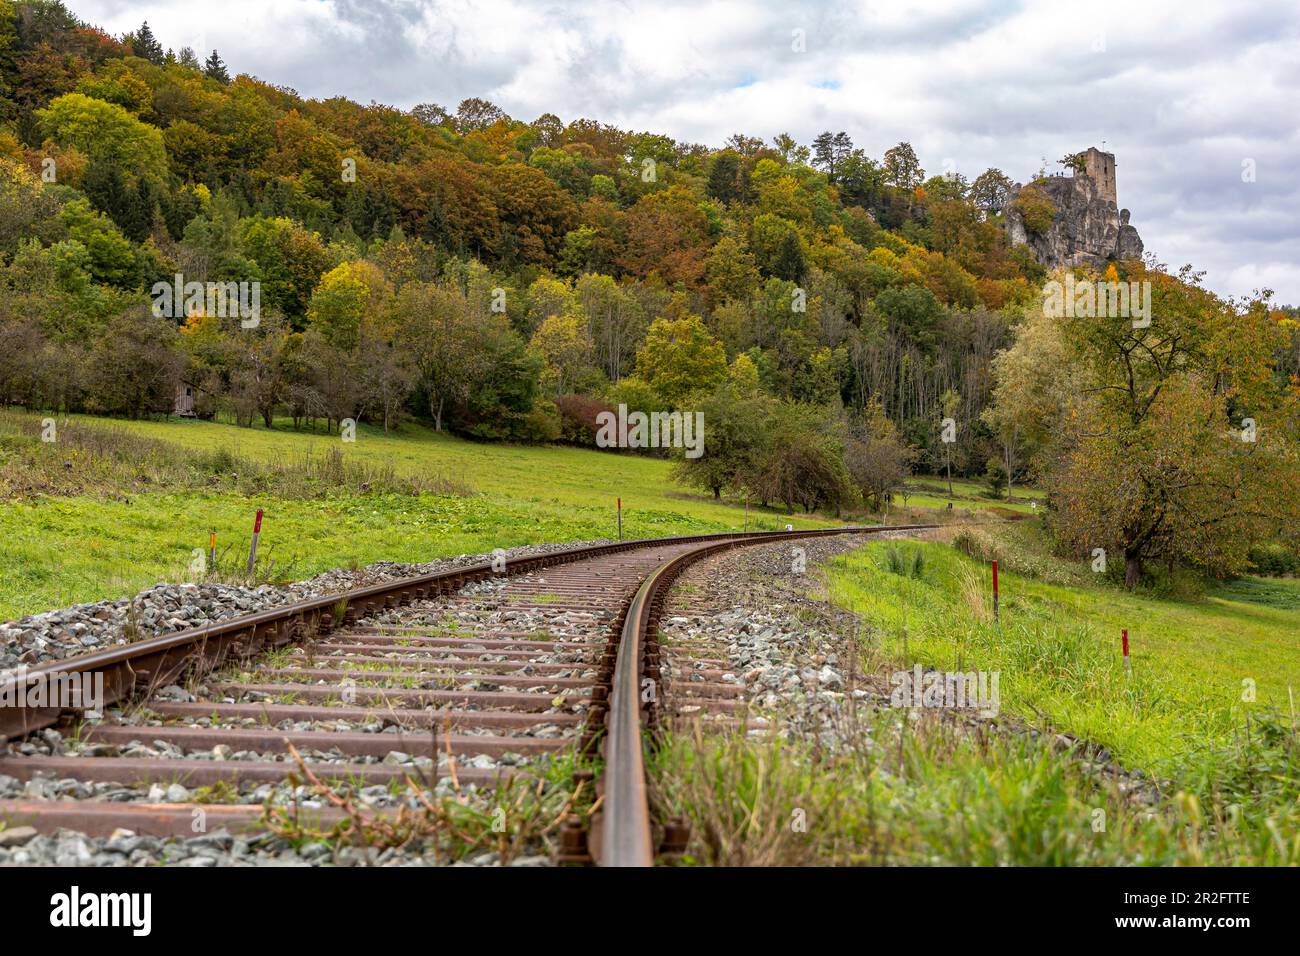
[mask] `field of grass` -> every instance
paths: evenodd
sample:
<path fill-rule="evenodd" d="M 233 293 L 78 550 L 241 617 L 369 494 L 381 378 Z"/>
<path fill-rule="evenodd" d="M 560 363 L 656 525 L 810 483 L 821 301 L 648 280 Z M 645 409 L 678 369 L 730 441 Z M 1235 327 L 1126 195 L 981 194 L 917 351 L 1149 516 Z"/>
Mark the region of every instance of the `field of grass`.
<path fill-rule="evenodd" d="M 868 627 L 867 650 L 888 669 L 918 663 L 944 671 L 999 673 L 1001 714 L 1105 747 L 1119 764 L 1162 780 L 1168 799 L 1157 816 L 1133 833 L 1125 853 L 1180 862 L 1300 862 L 1300 762 L 1295 695 L 1300 689 L 1300 580 L 1245 578 L 1181 599 L 1126 592 L 1091 572 L 1089 565 L 1053 558 L 1035 522 L 945 531 L 954 543 L 874 544 L 834 561 L 828 571 L 831 599 L 859 613 Z M 992 618 L 990 569 L 987 559 L 994 555 L 1000 564 L 1000 621 Z M 1038 758 L 1019 752 L 1006 756 L 1005 783 Z M 1121 633 L 1128 628 L 1133 673 L 1124 673 Z M 1203 829 L 1214 839 L 1186 841 L 1190 831 Z M 922 555 L 919 572 L 912 573 L 917 551 Z"/>
<path fill-rule="evenodd" d="M 196 421 L 112 422 L 76 417 L 65 428 L 105 427 L 208 456 L 293 469 L 341 450 L 344 459 L 397 477 L 375 488 L 335 487 L 308 494 L 285 494 L 279 484 L 248 481 L 179 482 L 145 462 L 124 490 L 120 474 L 49 493 L 7 497 L 0 512 L 0 619 L 85 601 L 121 597 L 162 580 L 188 580 L 193 550 L 206 548 L 210 529 L 217 532 L 218 549 L 246 550 L 256 509 L 265 509 L 260 551 L 276 562 L 271 578 L 299 578 L 330 569 L 386 560 L 411 562 L 535 543 L 616 536 L 616 498 L 623 497 L 623 534 L 629 538 L 742 529 L 746 519 L 743 503 L 717 502 L 670 482 L 667 461 L 567 448 L 475 444 L 411 424 L 391 435 L 362 425 L 353 444 L 327 434 L 245 428 Z M 0 468 L 22 455 L 39 455 L 25 467 L 48 470 L 61 482 L 65 469 L 75 477 L 93 465 L 56 444 L 43 447 L 33 435 L 9 435 L 0 447 Z M 831 519 L 751 507 L 750 529 L 825 526 Z M 402 493 L 392 489 L 404 479 L 435 488 L 445 483 L 470 493 Z M 10 427 L 21 417 L 5 416 Z M 36 416 L 23 416 L 29 429 Z"/>
<path fill-rule="evenodd" d="M 1129 593 L 1102 581 L 1091 581 L 1087 564 L 1075 566 L 1043 556 L 1000 559 L 1000 622 L 992 621 L 990 567 L 943 542 L 907 545 L 902 550 L 923 549 L 926 564 L 920 578 L 889 572 L 883 542 L 837 560 L 830 569 L 831 597 L 861 614 L 874 631 L 873 640 L 908 666 L 915 662 L 945 670 L 999 670 L 1002 710 L 1033 720 L 1042 716 L 1059 729 L 1106 746 L 1128 764 L 1157 772 L 1167 770 L 1196 741 L 1228 742 L 1249 713 L 1272 707 L 1290 716 L 1292 691 L 1300 691 L 1300 581 L 1246 578 L 1194 600 L 1174 600 Z M 1025 541 L 1033 526 L 981 530 L 977 533 L 1007 554 Z M 1128 629 L 1133 674 L 1124 675 L 1121 630 Z"/>
<path fill-rule="evenodd" d="M 256 509 L 266 511 L 261 542 L 264 576 L 277 581 L 380 560 L 411 562 L 535 543 L 613 537 L 617 534 L 616 500 L 622 497 L 625 538 L 739 530 L 747 525 L 743 502 L 713 499 L 672 482 L 666 460 L 572 448 L 472 443 L 411 423 L 390 433 L 361 424 L 352 443 L 320 431 L 295 431 L 284 421 L 271 430 L 192 420 L 110 421 L 77 415 L 58 424 L 64 442 L 45 445 L 38 440 L 40 416 L 9 412 L 0 416 L 0 578 L 0 619 L 106 598 L 117 599 L 160 581 L 193 580 L 190 565 L 215 530 L 218 549 L 232 566 L 246 549 Z M 827 526 L 836 519 L 750 505 L 748 527 L 752 530 Z M 1000 506 L 971 483 L 956 483 L 956 516 Z M 333 465 L 359 472 L 346 481 L 304 480 L 334 459 Z M 891 511 L 890 520 L 902 522 L 925 512 L 927 501 Z M 93 451 L 68 446 L 71 431 L 92 439 Z M 292 481 L 273 480 L 267 469 L 287 472 Z M 879 520 L 871 515 L 843 515 L 844 520 Z M 103 456 L 129 459 L 104 467 Z"/>
<path fill-rule="evenodd" d="M 712 865 L 1295 865 L 1300 862 L 1300 756 L 1290 692 L 1300 688 L 1300 580 L 1244 578 L 1187 600 L 1127 593 L 1093 574 L 1089 565 L 1052 557 L 1036 521 L 943 531 L 949 542 L 875 543 L 830 563 L 826 582 L 832 600 L 857 612 L 868 626 L 860 646 L 864 670 L 886 674 L 918 663 L 945 671 L 998 671 L 1002 723 L 1045 730 L 1042 735 L 976 730 L 942 710 L 863 709 L 845 720 L 835 749 L 779 733 L 766 740 L 683 732 L 669 734 L 650 758 L 653 800 L 660 817 L 685 815 L 693 826 L 685 862 Z M 1119 765 L 1152 775 L 1161 789 L 1148 803 L 1108 773 L 1088 769 L 1088 744 L 1102 744 Z M 988 557 L 997 556 L 1002 573 L 1000 621 L 993 622 Z M 1122 668 L 1120 632 L 1127 626 L 1132 643 L 1132 678 Z M 1061 731 L 1085 742 L 1065 749 L 1048 744 Z"/>
<path fill-rule="evenodd" d="M 75 603 L 124 596 L 160 581 L 191 580 L 195 549 L 206 549 L 210 530 L 231 567 L 246 549 L 256 509 L 266 511 L 260 549 L 268 579 L 302 578 L 329 569 L 386 560 L 410 562 L 534 543 L 612 537 L 617 534 L 616 499 L 623 498 L 623 535 L 630 538 L 739 530 L 747 524 L 743 502 L 718 501 L 672 482 L 666 460 L 572 448 L 473 443 L 411 423 L 391 432 L 361 424 L 352 443 L 320 431 L 294 431 L 286 421 L 269 430 L 193 420 L 109 421 L 77 415 L 58 424 L 66 442 L 42 446 L 37 437 L 40 416 L 9 412 L 0 420 L 0 577 L 0 620 Z M 128 437 L 142 445 L 139 473 L 99 467 L 94 456 L 66 448 L 69 429 Z M 314 471 L 331 455 L 363 474 L 353 481 L 286 490 L 285 482 L 239 472 L 240 462 L 295 473 Z M 750 506 L 750 530 L 826 526 L 836 519 Z M 977 511 L 996 515 L 1005 503 L 984 496 L 979 484 L 954 481 L 954 519 Z M 891 508 L 890 521 L 901 522 L 947 505 L 929 479 L 904 509 Z M 192 462 L 172 460 L 185 455 L 202 458 L 197 479 Z M 103 442 L 120 459 L 123 440 Z M 843 515 L 845 520 L 879 520 L 872 515 Z"/>

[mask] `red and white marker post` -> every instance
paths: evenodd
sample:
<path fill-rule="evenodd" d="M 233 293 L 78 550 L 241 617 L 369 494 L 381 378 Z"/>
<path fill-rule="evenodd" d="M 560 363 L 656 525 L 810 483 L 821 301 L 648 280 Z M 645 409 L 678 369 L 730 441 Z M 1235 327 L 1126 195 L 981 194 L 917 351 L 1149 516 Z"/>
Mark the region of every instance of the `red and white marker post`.
<path fill-rule="evenodd" d="M 257 549 L 261 530 L 263 515 L 263 509 L 258 509 L 256 513 L 254 529 L 251 541 L 250 550 L 247 567 L 247 572 L 251 576 L 254 571 Z"/>
<path fill-rule="evenodd" d="M 1123 660 L 1126 676 L 1131 679 L 1131 667 L 1128 632 L 1126 628 L 1122 630 L 1122 648 Z"/>
<path fill-rule="evenodd" d="M 998 563 L 995 558 L 992 562 L 993 613 L 996 624 L 999 620 L 999 590 Z"/>
<path fill-rule="evenodd" d="M 622 540 L 623 536 L 622 525 L 621 502 L 621 496 L 617 498 L 617 510 L 618 532 L 618 540 Z"/>

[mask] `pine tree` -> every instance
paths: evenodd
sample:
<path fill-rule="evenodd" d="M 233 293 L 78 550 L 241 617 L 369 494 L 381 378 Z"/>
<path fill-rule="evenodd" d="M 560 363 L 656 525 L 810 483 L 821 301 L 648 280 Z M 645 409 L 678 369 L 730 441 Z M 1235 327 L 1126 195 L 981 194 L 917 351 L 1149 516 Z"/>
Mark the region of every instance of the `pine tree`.
<path fill-rule="evenodd" d="M 157 65 L 162 65 L 165 57 L 164 50 L 160 42 L 156 39 L 146 20 L 132 39 L 131 44 L 136 55 Z"/>
<path fill-rule="evenodd" d="M 198 71 L 202 69 L 202 65 L 192 47 L 186 46 L 180 50 L 178 57 L 178 62 L 181 66 Z"/>
<path fill-rule="evenodd" d="M 204 75 L 223 84 L 228 84 L 231 80 L 224 63 L 219 56 L 218 51 L 214 49 L 205 63 L 204 70 Z"/>

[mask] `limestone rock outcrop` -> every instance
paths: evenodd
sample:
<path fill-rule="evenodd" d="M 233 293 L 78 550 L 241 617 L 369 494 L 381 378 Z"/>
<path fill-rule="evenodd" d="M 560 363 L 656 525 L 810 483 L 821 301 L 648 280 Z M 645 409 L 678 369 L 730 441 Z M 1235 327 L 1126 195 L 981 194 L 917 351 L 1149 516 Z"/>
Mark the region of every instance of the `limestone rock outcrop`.
<path fill-rule="evenodd" d="M 1006 226 L 1011 245 L 1026 245 L 1038 262 L 1050 268 L 1084 266 L 1100 268 L 1110 261 L 1141 257 L 1143 245 L 1136 229 L 1129 222 L 1129 210 L 1116 206 L 1115 156 L 1093 147 L 1082 154 L 1083 168 L 1071 176 L 1050 176 L 1030 184 L 1049 199 L 1055 210 L 1050 227 L 1037 231 L 1029 226 L 1015 202 L 1025 187 L 1018 184 L 1013 187 L 1006 213 Z"/>

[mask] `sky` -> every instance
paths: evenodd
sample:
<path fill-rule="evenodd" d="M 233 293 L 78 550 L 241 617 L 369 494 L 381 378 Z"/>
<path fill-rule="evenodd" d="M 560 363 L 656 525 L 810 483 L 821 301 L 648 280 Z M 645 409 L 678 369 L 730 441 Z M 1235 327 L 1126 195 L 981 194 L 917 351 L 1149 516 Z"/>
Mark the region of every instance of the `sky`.
<path fill-rule="evenodd" d="M 718 148 L 736 131 L 766 139 L 785 131 L 805 145 L 821 130 L 844 131 L 873 158 L 904 139 L 912 144 L 928 174 L 957 171 L 971 179 L 993 165 L 1021 183 L 1065 155 L 1094 145 L 1116 154 L 1119 203 L 1159 262 L 1204 270 L 1206 286 L 1227 297 L 1272 288 L 1279 303 L 1300 304 L 1300 4 L 1292 2 L 1197 2 L 1190 0 L 992 3 L 973 0 L 797 3 L 753 0 L 560 3 L 519 0 L 163 0 L 64 0 L 78 16 L 118 36 L 146 20 L 165 47 L 219 51 L 232 74 L 247 73 L 318 99 L 337 95 L 403 107 L 431 101 L 450 109 L 470 95 L 489 99 L 518 120 L 553 112 L 566 122 L 582 117 Z"/>

